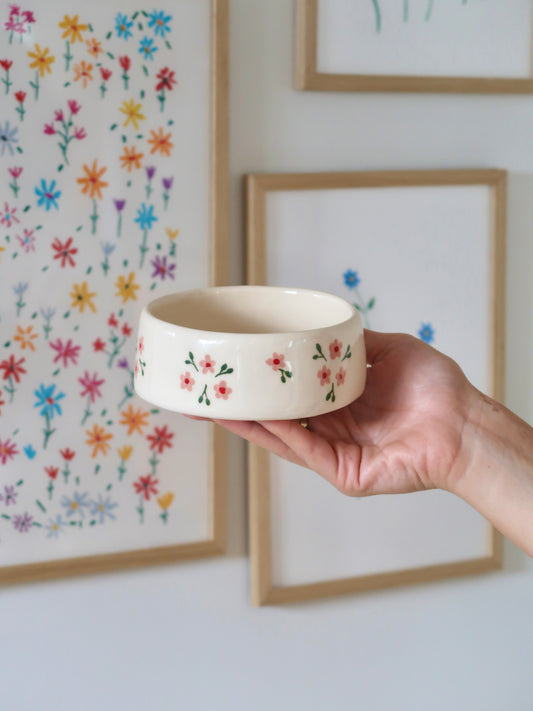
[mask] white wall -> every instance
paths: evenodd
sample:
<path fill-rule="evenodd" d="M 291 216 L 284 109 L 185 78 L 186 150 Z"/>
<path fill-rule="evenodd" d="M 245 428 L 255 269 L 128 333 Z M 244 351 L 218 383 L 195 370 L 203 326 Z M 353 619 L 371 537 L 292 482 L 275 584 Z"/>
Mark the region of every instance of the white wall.
<path fill-rule="evenodd" d="M 245 489 L 243 447 L 234 441 L 231 452 L 229 497 L 230 551 L 227 558 L 135 572 L 9 588 L 0 591 L 0 711 L 119 709 L 265 710 L 270 709 L 360 709 L 365 711 L 414 710 L 523 711 L 533 709 L 532 635 L 533 562 L 507 542 L 503 573 L 289 607 L 254 609 L 249 605 L 245 529 Z M 242 175 L 248 171 L 356 170 L 398 168 L 497 167 L 509 170 L 507 385 L 509 406 L 524 418 L 533 421 L 533 238 L 533 97 L 346 95 L 299 93 L 292 91 L 293 0 L 231 0 L 231 187 L 232 283 L 242 281 Z"/>

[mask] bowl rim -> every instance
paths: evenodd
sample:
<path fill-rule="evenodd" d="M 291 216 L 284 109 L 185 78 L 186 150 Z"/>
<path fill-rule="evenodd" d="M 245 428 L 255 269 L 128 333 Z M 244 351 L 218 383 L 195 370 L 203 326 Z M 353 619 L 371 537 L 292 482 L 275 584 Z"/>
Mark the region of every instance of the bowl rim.
<path fill-rule="evenodd" d="M 171 327 L 184 333 L 195 334 L 208 334 L 211 339 L 227 339 L 233 337 L 240 337 L 253 338 L 259 340 L 275 337 L 284 337 L 293 334 L 303 337 L 326 329 L 342 327 L 354 319 L 362 329 L 362 319 L 357 309 L 345 299 L 329 292 L 318 290 L 295 287 L 260 285 L 228 285 L 226 286 L 212 286 L 178 291 L 161 296 L 145 304 L 141 313 L 141 318 L 147 318 L 154 322 L 167 328 Z M 207 293 L 214 294 L 221 292 L 231 292 L 248 291 L 251 289 L 261 291 L 271 291 L 291 293 L 299 293 L 329 298 L 349 308 L 350 315 L 341 321 L 335 321 L 330 324 L 310 329 L 279 331 L 271 331 L 255 333 L 231 331 L 214 331 L 203 329 L 196 329 L 166 321 L 156 316 L 151 312 L 151 308 L 159 303 L 179 298 Z"/>

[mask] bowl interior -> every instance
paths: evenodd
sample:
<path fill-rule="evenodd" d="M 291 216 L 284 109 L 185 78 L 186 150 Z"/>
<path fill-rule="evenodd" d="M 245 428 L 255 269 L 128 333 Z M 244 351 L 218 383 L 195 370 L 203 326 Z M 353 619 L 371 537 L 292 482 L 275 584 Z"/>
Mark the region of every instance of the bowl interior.
<path fill-rule="evenodd" d="M 297 332 L 328 327 L 345 322 L 354 315 L 354 308 L 341 298 L 325 293 L 306 290 L 251 286 L 247 287 L 222 287 L 184 292 L 163 297 L 148 305 L 147 310 L 152 316 L 165 322 L 184 327 L 205 331 L 250 334 Z"/>

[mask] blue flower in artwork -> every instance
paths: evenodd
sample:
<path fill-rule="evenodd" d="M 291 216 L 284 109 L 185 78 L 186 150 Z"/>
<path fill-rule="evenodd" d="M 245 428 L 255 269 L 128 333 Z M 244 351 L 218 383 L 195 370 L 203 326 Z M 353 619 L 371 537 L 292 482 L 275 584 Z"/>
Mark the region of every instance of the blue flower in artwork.
<path fill-rule="evenodd" d="M 35 193 L 39 198 L 37 205 L 40 206 L 45 206 L 46 210 L 49 211 L 51 206 L 55 207 L 57 210 L 59 207 L 56 200 L 61 196 L 61 191 L 55 190 L 56 186 L 56 181 L 53 179 L 48 187 L 45 180 L 41 179 L 40 189 L 37 185 L 34 189 Z"/>
<path fill-rule="evenodd" d="M 169 15 L 165 15 L 164 11 L 159 11 L 154 10 L 149 16 L 148 27 L 154 28 L 154 34 L 163 38 L 165 38 L 165 33 L 170 32 L 171 28 L 168 26 L 173 16 Z"/>
<path fill-rule="evenodd" d="M 84 518 L 85 513 L 84 509 L 91 507 L 91 502 L 87 500 L 88 492 L 81 494 L 75 491 L 72 497 L 65 495 L 60 503 L 66 510 L 66 516 L 69 517 L 79 512 L 80 518 Z"/>
<path fill-rule="evenodd" d="M 39 390 L 34 391 L 37 401 L 34 405 L 34 407 L 42 408 L 39 413 L 43 416 L 53 418 L 56 411 L 59 415 L 63 414 L 58 401 L 66 395 L 62 392 L 54 393 L 56 387 L 55 383 L 47 387 L 41 383 Z"/>
<path fill-rule="evenodd" d="M 153 62 L 153 56 L 158 49 L 154 44 L 154 39 L 145 36 L 140 42 L 139 52 L 143 55 L 145 59 L 151 59 Z"/>
<path fill-rule="evenodd" d="M 24 452 L 28 458 L 28 459 L 33 460 L 36 455 L 36 450 L 31 446 L 33 445 L 28 445 L 23 448 Z"/>
<path fill-rule="evenodd" d="M 18 129 L 16 126 L 11 127 L 10 122 L 7 119 L 4 125 L 0 124 L 0 157 L 3 157 L 7 149 L 10 156 L 14 156 L 15 145 L 19 142 L 17 137 Z"/>
<path fill-rule="evenodd" d="M 148 230 L 152 229 L 153 223 L 159 219 L 153 214 L 154 206 L 152 205 L 148 206 L 143 202 L 141 206 L 137 211 L 137 216 L 134 221 L 139 225 L 140 229 L 144 230 Z"/>
<path fill-rule="evenodd" d="M 430 323 L 422 323 L 421 327 L 418 332 L 420 339 L 429 344 L 433 342 L 435 333 Z"/>
<path fill-rule="evenodd" d="M 17 296 L 22 296 L 27 289 L 28 287 L 28 283 L 26 282 L 19 282 L 19 283 L 12 287 L 14 292 Z"/>
<path fill-rule="evenodd" d="M 344 280 L 345 284 L 348 288 L 356 288 L 360 282 L 359 278 L 358 273 L 352 270 L 348 269 L 343 275 Z"/>
<path fill-rule="evenodd" d="M 61 514 L 57 514 L 55 518 L 50 518 L 48 522 L 44 527 L 47 532 L 47 538 L 57 538 L 63 527 L 65 527 L 67 524 L 63 519 Z"/>
<path fill-rule="evenodd" d="M 128 19 L 127 15 L 119 12 L 115 18 L 115 29 L 119 38 L 127 39 L 132 36 L 131 27 L 134 25 L 133 20 Z"/>
<path fill-rule="evenodd" d="M 118 503 L 112 502 L 108 495 L 105 499 L 100 493 L 97 500 L 90 501 L 91 507 L 91 516 L 99 516 L 99 524 L 105 523 L 106 517 L 114 521 L 116 517 L 111 511 L 118 506 Z"/>
<path fill-rule="evenodd" d="M 115 249 L 116 247 L 117 246 L 109 242 L 100 242 L 104 254 L 106 257 L 110 255 Z"/>
<path fill-rule="evenodd" d="M 55 309 L 51 307 L 47 307 L 46 309 L 41 309 L 40 311 L 43 318 L 48 321 L 54 316 L 56 311 Z"/>

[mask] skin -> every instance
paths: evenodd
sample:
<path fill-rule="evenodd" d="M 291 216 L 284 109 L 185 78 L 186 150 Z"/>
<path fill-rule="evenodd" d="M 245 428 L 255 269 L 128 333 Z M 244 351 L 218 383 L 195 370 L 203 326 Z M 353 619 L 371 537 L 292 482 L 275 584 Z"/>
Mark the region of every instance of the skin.
<path fill-rule="evenodd" d="M 405 493 L 437 488 L 449 491 L 463 498 L 529 554 L 533 552 L 533 429 L 510 411 L 474 388 L 454 361 L 416 338 L 403 334 L 386 334 L 366 330 L 365 334 L 368 368 L 366 389 L 359 399 L 340 410 L 310 419 L 308 430 L 293 420 L 259 422 L 214 420 L 226 429 L 297 464 L 314 470 L 344 494 L 358 497 L 379 494 Z"/>

